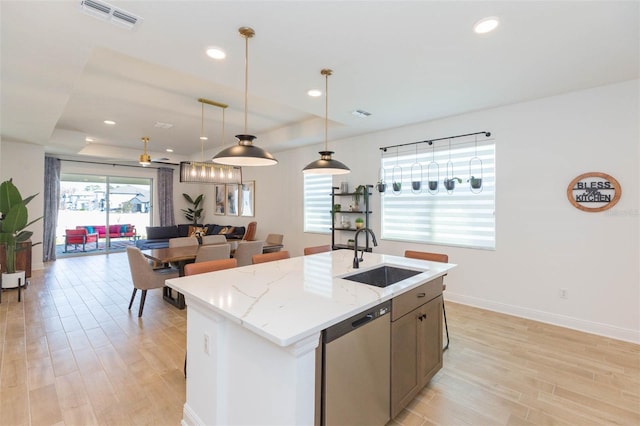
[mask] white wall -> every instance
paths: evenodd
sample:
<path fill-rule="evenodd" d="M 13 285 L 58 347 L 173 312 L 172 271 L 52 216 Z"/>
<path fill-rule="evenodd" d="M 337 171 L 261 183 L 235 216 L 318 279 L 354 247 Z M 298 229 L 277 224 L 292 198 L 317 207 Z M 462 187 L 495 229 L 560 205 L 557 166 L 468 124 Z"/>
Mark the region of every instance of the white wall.
<path fill-rule="evenodd" d="M 377 179 L 380 155 L 378 147 L 478 131 L 492 131 L 497 147 L 496 251 L 491 251 L 415 244 L 382 240 L 375 251 L 401 255 L 405 249 L 446 252 L 459 267 L 447 276 L 446 299 L 640 343 L 639 199 L 638 106 L 639 82 L 629 82 L 478 112 L 329 143 L 337 158 L 353 169 L 350 175 L 334 177 L 334 185 L 346 179 L 352 188 L 361 183 L 374 184 Z M 302 167 L 317 158 L 320 145 L 277 153 L 279 166 L 246 170 L 245 177 L 257 180 L 257 219 L 259 231 L 285 233 L 285 247 L 295 255 L 300 255 L 304 246 L 329 243 L 330 236 L 302 233 Z M 616 178 L 622 186 L 622 198 L 612 210 L 599 213 L 586 213 L 571 206 L 566 197 L 566 187 L 575 176 L 590 171 L 606 172 Z M 372 201 L 372 228 L 380 236 L 380 197 L 376 192 Z M 559 299 L 559 288 L 568 289 L 568 299 Z"/>
<path fill-rule="evenodd" d="M 2 141 L 0 161 L 0 182 L 13 178 L 13 182 L 17 187 L 23 198 L 38 193 L 40 194 L 28 204 L 29 221 L 42 216 L 44 211 L 44 197 L 43 193 L 44 179 L 44 147 L 37 145 Z M 38 244 L 32 248 L 32 270 L 43 269 L 42 254 L 42 244 Z M 43 234 L 43 221 L 41 220 L 27 229 L 33 231 L 32 242 L 42 242 Z"/>

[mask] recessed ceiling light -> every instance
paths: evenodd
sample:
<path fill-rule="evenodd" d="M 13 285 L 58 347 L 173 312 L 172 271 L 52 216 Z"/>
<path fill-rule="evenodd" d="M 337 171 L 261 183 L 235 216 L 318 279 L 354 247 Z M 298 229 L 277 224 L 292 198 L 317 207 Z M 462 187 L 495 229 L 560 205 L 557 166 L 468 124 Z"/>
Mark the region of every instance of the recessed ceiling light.
<path fill-rule="evenodd" d="M 171 148 L 167 148 L 166 151 L 167 152 L 171 153 L 175 151 Z"/>
<path fill-rule="evenodd" d="M 320 90 L 316 89 L 312 89 L 307 92 L 308 96 L 314 97 L 318 97 L 322 95 L 322 93 Z"/>
<path fill-rule="evenodd" d="M 94 142 L 95 140 L 95 139 L 90 137 L 86 137 L 85 140 L 85 142 Z"/>
<path fill-rule="evenodd" d="M 494 30 L 498 27 L 499 23 L 499 19 L 496 17 L 487 17 L 478 21 L 474 26 L 474 31 L 478 34 L 483 34 L 488 33 Z"/>
<path fill-rule="evenodd" d="M 206 55 L 214 59 L 224 59 L 226 56 L 226 52 L 220 48 L 216 47 L 210 47 L 206 49 Z"/>
<path fill-rule="evenodd" d="M 154 127 L 164 129 L 169 129 L 173 127 L 174 125 L 169 123 L 161 122 L 156 122 L 154 125 Z"/>
<path fill-rule="evenodd" d="M 115 125 L 116 123 L 115 121 L 109 120 L 104 120 L 104 124 L 111 125 Z"/>

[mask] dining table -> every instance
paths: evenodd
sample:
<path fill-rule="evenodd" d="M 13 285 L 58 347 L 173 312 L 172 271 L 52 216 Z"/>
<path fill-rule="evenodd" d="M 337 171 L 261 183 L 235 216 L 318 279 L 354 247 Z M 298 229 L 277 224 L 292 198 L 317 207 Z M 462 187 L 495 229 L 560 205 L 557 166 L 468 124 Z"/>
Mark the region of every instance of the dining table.
<path fill-rule="evenodd" d="M 189 245 L 191 246 L 171 247 L 151 249 L 141 251 L 145 257 L 153 261 L 158 265 L 163 265 L 172 264 L 176 266 L 179 272 L 180 277 L 184 276 L 184 268 L 186 264 L 194 262 L 198 253 L 199 245 Z M 169 303 L 180 309 L 184 309 L 185 305 L 184 296 L 180 293 L 168 287 L 166 285 L 163 289 L 163 299 Z M 282 248 L 282 245 L 269 245 L 265 244 L 263 247 L 263 252 L 276 251 Z M 232 258 L 238 243 L 234 241 L 229 243 L 231 246 L 231 252 Z"/>
<path fill-rule="evenodd" d="M 153 261 L 157 265 L 164 265 L 171 264 L 176 265 L 179 272 L 179 276 L 184 276 L 184 266 L 188 263 L 194 262 L 198 251 L 199 245 L 192 245 L 188 246 L 160 248 L 146 250 L 142 250 L 143 255 L 147 258 Z M 185 309 L 184 295 L 164 285 L 163 290 L 163 299 L 169 303 L 180 309 Z"/>

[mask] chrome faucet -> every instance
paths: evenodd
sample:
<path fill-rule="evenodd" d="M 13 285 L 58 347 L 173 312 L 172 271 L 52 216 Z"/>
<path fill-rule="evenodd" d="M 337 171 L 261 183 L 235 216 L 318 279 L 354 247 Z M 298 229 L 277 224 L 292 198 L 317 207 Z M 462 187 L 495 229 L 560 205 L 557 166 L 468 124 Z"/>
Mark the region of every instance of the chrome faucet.
<path fill-rule="evenodd" d="M 372 242 L 374 246 L 378 246 L 377 242 L 376 237 L 373 231 L 369 228 L 364 227 L 357 230 L 354 237 L 354 251 L 353 268 L 355 269 L 359 268 L 359 262 L 363 261 L 363 257 L 364 249 L 362 249 L 360 258 L 358 256 L 358 237 L 361 231 L 365 231 L 370 234 L 372 238 Z"/>

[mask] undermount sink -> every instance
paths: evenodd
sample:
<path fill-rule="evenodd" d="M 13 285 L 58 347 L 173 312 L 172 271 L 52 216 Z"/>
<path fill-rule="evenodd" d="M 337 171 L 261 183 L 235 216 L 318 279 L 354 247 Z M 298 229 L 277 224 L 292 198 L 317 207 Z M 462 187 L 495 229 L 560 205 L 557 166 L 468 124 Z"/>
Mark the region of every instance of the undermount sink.
<path fill-rule="evenodd" d="M 362 283 L 379 287 L 386 287 L 413 276 L 421 273 L 424 271 L 419 271 L 390 266 L 385 265 L 369 270 L 342 277 L 344 279 Z"/>

